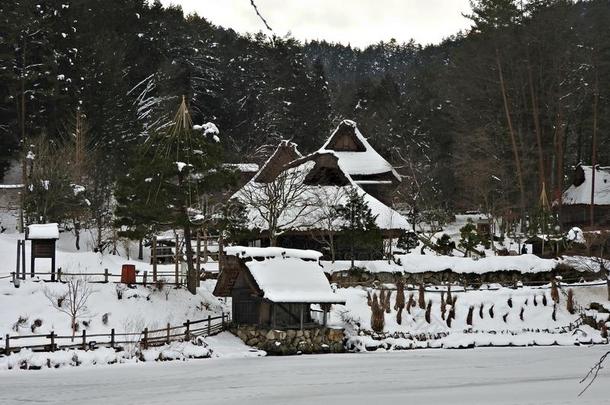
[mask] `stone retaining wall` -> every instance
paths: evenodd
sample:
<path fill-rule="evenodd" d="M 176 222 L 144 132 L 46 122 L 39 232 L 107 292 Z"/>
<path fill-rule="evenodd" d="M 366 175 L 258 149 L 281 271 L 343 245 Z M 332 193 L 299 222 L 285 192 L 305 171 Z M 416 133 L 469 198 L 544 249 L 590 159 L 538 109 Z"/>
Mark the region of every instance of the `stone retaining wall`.
<path fill-rule="evenodd" d="M 230 328 L 231 332 L 237 336 L 248 345 L 265 351 L 270 355 L 284 355 L 322 353 L 339 353 L 344 351 L 344 336 L 343 329 L 325 328 L 322 327 L 302 330 L 298 329 L 278 330 L 262 328 L 252 325 L 235 325 Z"/>

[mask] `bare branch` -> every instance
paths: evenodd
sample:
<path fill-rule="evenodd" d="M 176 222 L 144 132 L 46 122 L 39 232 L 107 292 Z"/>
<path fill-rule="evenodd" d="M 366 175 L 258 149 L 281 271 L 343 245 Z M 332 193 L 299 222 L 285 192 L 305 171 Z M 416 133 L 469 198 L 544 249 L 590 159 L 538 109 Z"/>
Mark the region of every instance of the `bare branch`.
<path fill-rule="evenodd" d="M 600 357 L 600 358 L 583 378 L 579 383 L 583 383 L 589 379 L 589 381 L 582 391 L 578 394 L 579 398 L 593 383 L 596 380 L 599 373 L 603 368 L 603 364 L 610 353 L 610 350 Z"/>
<path fill-rule="evenodd" d="M 260 13 L 254 1 L 255 0 L 250 0 L 251 4 L 255 11 L 257 15 L 261 20 L 269 31 L 273 32 L 272 28 L 269 25 L 265 19 Z"/>

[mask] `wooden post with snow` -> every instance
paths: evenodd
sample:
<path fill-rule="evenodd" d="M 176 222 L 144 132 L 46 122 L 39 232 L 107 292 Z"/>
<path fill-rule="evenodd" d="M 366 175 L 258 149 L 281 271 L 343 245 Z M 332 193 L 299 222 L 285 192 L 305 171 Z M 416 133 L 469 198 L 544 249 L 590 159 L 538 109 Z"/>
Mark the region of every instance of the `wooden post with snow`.
<path fill-rule="evenodd" d="M 153 278 L 153 282 L 157 282 L 157 237 L 153 235 L 152 242 L 152 259 L 151 257 L 152 264 Z"/>
<path fill-rule="evenodd" d="M 201 271 L 201 236 L 199 231 L 197 231 L 196 238 L 196 267 L 198 278 L 200 277 Z"/>

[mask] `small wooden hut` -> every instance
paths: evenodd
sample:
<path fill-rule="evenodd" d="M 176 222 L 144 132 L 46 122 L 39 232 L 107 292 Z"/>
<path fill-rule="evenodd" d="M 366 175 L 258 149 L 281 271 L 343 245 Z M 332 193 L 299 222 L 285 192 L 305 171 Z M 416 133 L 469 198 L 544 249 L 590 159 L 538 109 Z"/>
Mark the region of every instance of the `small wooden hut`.
<path fill-rule="evenodd" d="M 29 225 L 26 229 L 26 239 L 31 241 L 31 272 L 32 278 L 35 274 L 35 259 L 42 258 L 46 258 L 51 259 L 51 280 L 55 281 L 56 246 L 56 242 L 59 238 L 59 229 L 57 223 L 51 223 L 47 224 L 39 224 Z"/>
<path fill-rule="evenodd" d="M 274 248 L 228 247 L 223 264 L 213 295 L 232 298 L 232 320 L 239 325 L 255 325 L 262 328 L 285 329 L 305 329 L 326 326 L 327 314 L 332 304 L 344 304 L 345 300 L 333 292 L 319 262 L 321 253 L 313 251 L 292 249 Z M 312 316 L 312 304 L 319 304 L 322 318 Z"/>

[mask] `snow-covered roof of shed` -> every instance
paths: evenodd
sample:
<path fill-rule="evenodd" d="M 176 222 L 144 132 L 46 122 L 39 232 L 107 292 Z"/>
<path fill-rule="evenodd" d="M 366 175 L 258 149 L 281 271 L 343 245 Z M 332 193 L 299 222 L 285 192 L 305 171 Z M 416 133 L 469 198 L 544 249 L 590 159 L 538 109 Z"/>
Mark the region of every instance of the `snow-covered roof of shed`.
<path fill-rule="evenodd" d="M 37 224 L 29 225 L 28 228 L 27 238 L 31 240 L 32 239 L 59 239 L 59 229 L 57 223 L 50 223 L 46 224 Z"/>
<path fill-rule="evenodd" d="M 274 302 L 295 303 L 345 303 L 345 300 L 333 292 L 321 266 L 316 262 L 306 261 L 296 258 L 284 258 L 277 257 L 260 261 L 253 260 L 245 263 L 257 284 L 264 294 L 264 298 Z"/>
<path fill-rule="evenodd" d="M 592 166 L 587 166 L 581 165 L 579 169 L 582 169 L 584 176 L 584 181 L 577 186 L 573 184 L 563 193 L 562 200 L 563 205 L 591 204 L 592 174 Z M 595 173 L 595 194 L 594 201 L 595 205 L 610 205 L 610 166 L 605 167 L 597 166 Z"/>
<path fill-rule="evenodd" d="M 235 246 L 225 247 L 225 254 L 232 256 L 236 256 L 240 258 L 293 258 L 311 260 L 318 260 L 323 254 L 314 250 L 289 249 L 278 247 L 253 247 Z"/>
<path fill-rule="evenodd" d="M 356 122 L 349 120 L 343 120 L 320 149 L 319 152 L 332 151 L 336 154 L 343 169 L 350 175 L 373 175 L 390 172 L 400 181 L 400 177 L 389 162 L 380 155 L 369 143 L 358 129 Z M 331 145 L 335 136 L 338 136 L 340 130 L 342 130 L 346 127 L 350 127 L 351 135 L 355 136 L 356 140 L 365 149 L 361 151 L 349 151 L 335 150 Z"/>

